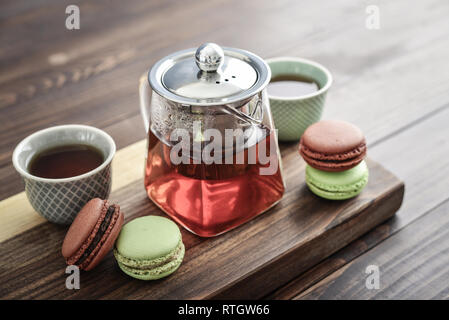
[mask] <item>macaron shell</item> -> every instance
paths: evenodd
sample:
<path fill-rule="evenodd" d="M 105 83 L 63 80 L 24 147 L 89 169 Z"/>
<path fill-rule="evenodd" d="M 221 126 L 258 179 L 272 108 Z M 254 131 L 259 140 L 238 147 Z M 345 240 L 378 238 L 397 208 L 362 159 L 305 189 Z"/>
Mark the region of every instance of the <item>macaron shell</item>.
<path fill-rule="evenodd" d="M 165 264 L 154 268 L 144 269 L 136 269 L 132 268 L 121 262 L 123 259 L 117 251 L 114 252 L 120 268 L 124 273 L 134 278 L 141 280 L 155 280 L 160 279 L 169 275 L 175 272 L 179 267 L 182 263 L 185 253 L 185 247 L 181 241 L 179 245 L 180 247 L 178 251 L 178 246 L 175 250 L 178 252 L 174 259 Z"/>
<path fill-rule="evenodd" d="M 302 156 L 306 158 L 319 160 L 336 161 L 334 162 L 341 161 L 345 161 L 359 157 L 366 154 L 367 147 L 365 139 L 358 147 L 343 152 L 327 154 L 313 151 L 303 144 L 302 139 L 300 142 L 300 152 Z"/>
<path fill-rule="evenodd" d="M 94 198 L 87 203 L 78 214 L 69 229 L 65 237 L 62 247 L 62 255 L 66 258 L 68 258 L 75 254 L 88 238 L 91 234 L 104 210 L 107 210 L 106 206 L 107 202 L 98 198 Z"/>
<path fill-rule="evenodd" d="M 123 226 L 115 245 L 114 255 L 121 269 L 129 276 L 142 280 L 154 280 L 167 276 L 177 270 L 182 262 L 185 253 L 185 249 L 179 227 L 172 220 L 159 216 L 146 216 L 135 219 Z"/>
<path fill-rule="evenodd" d="M 344 200 L 358 195 L 363 189 L 367 183 L 369 174 L 365 161 L 362 161 L 359 165 L 349 170 L 341 172 L 329 172 L 316 169 L 308 165 L 306 167 L 306 183 L 312 192 L 321 197 L 332 200 Z"/>
<path fill-rule="evenodd" d="M 322 120 L 308 127 L 301 138 L 302 144 L 314 152 L 326 154 L 340 154 L 356 148 L 365 143 L 365 139 L 361 130 L 353 124 L 344 121 L 334 120 Z"/>
<path fill-rule="evenodd" d="M 124 214 L 120 211 L 120 207 L 116 205 L 116 209 L 118 212 L 118 217 L 112 229 L 107 237 L 106 241 L 103 243 L 98 251 L 92 259 L 88 266 L 83 269 L 87 271 L 92 269 L 98 265 L 103 259 L 113 248 L 116 240 L 119 234 L 123 224 L 124 220 Z"/>
<path fill-rule="evenodd" d="M 366 183 L 362 183 L 359 188 L 355 188 L 351 191 L 333 192 L 324 191 L 323 189 L 320 189 L 315 186 L 309 182 L 307 182 L 307 184 L 312 193 L 322 198 L 330 200 L 344 200 L 352 198 L 360 194 L 363 189 L 363 188 Z"/>
<path fill-rule="evenodd" d="M 299 151 L 304 160 L 311 166 L 319 170 L 331 172 L 339 172 L 351 169 L 358 165 L 365 157 L 367 148 L 365 138 L 361 130 L 350 123 L 336 120 L 323 120 L 312 125 L 307 129 L 301 138 Z"/>
<path fill-rule="evenodd" d="M 151 280 L 157 280 L 168 276 L 175 272 L 179 267 L 182 264 L 179 264 L 173 269 L 164 273 L 153 275 L 154 274 L 141 275 L 133 273 L 126 269 L 126 268 L 127 267 L 120 263 L 118 263 L 119 266 L 122 271 L 129 276 L 135 278 L 139 280 L 146 280 L 144 281 Z"/>
<path fill-rule="evenodd" d="M 175 250 L 181 240 L 181 234 L 178 226 L 172 220 L 159 216 L 145 216 L 133 220 L 123 226 L 116 243 L 116 250 L 122 255 L 128 258 L 138 260 L 149 260 L 158 258 L 166 255 Z"/>

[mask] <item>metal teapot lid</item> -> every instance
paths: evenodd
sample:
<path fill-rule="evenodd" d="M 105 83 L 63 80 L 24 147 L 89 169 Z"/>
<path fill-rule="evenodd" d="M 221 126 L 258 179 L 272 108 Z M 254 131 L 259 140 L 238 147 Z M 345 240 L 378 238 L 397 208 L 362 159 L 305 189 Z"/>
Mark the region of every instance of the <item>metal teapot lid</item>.
<path fill-rule="evenodd" d="M 271 72 L 265 61 L 256 55 L 240 49 L 221 47 L 213 43 L 204 43 L 197 49 L 188 49 L 174 53 L 158 61 L 149 72 L 149 83 L 155 92 L 169 100 L 188 105 L 202 105 L 207 106 L 233 103 L 247 99 L 264 89 L 270 80 Z"/>

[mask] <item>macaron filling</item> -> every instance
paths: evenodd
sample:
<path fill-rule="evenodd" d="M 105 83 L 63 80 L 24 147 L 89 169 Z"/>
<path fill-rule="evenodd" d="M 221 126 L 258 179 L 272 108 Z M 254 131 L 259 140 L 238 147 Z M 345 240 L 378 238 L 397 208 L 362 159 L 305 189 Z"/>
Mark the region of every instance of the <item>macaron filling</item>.
<path fill-rule="evenodd" d="M 328 154 L 316 152 L 310 149 L 303 145 L 301 145 L 300 149 L 300 153 L 306 162 L 310 165 L 318 169 L 329 171 L 340 171 L 349 169 L 354 167 L 360 163 L 365 158 L 366 154 L 366 144 L 364 143 L 357 148 L 352 150 L 338 154 Z"/>
<path fill-rule="evenodd" d="M 106 201 L 103 207 L 103 212 L 98 222 L 92 231 L 90 236 L 86 239 L 81 247 L 77 251 L 74 255 L 67 259 L 67 263 L 76 265 L 83 269 L 83 268 L 87 267 L 90 262 L 95 254 L 106 240 L 119 216 L 115 206 L 114 205 L 107 207 Z"/>
<path fill-rule="evenodd" d="M 89 246 L 87 248 L 75 263 L 77 265 L 81 265 L 90 255 L 93 251 L 98 245 L 103 237 L 111 222 L 114 214 L 115 212 L 115 207 L 111 205 L 108 209 L 104 218 L 100 225 L 100 226 Z"/>
<path fill-rule="evenodd" d="M 301 154 L 306 156 L 309 158 L 315 159 L 323 161 L 335 162 L 349 160 L 353 159 L 366 154 L 367 147 L 365 142 L 361 144 L 357 147 L 349 150 L 345 152 L 337 153 L 330 153 L 318 152 L 311 149 L 304 145 L 301 140 L 300 150 Z"/>

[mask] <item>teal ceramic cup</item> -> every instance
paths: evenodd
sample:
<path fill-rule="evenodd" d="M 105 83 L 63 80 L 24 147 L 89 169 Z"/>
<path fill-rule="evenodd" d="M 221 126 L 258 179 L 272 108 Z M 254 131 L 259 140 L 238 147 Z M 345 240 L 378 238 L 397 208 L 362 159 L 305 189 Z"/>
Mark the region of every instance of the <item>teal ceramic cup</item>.
<path fill-rule="evenodd" d="M 18 144 L 13 153 L 12 159 L 14 167 L 22 177 L 25 185 L 25 192 L 30 203 L 36 212 L 51 222 L 66 225 L 71 224 L 80 210 L 89 200 L 96 198 L 107 199 L 111 189 L 111 163 L 116 150 L 115 142 L 109 134 L 94 127 L 74 124 L 50 127 L 36 132 L 27 137 Z M 82 144 L 94 147 L 102 153 L 104 160 L 100 166 L 84 174 L 68 178 L 52 179 L 32 175 L 29 170 L 29 165 L 35 155 L 49 148 L 74 144 Z"/>
<path fill-rule="evenodd" d="M 307 127 L 321 119 L 322 114 L 324 107 L 326 95 L 332 83 L 332 75 L 325 67 L 315 62 L 301 58 L 291 57 L 279 57 L 266 60 L 271 70 L 271 78 L 282 76 L 298 76 L 308 78 L 316 82 L 320 89 L 317 91 L 306 95 L 289 97 L 275 96 L 268 93 L 270 105 L 275 127 L 278 131 L 278 139 L 281 141 L 298 141 Z"/>

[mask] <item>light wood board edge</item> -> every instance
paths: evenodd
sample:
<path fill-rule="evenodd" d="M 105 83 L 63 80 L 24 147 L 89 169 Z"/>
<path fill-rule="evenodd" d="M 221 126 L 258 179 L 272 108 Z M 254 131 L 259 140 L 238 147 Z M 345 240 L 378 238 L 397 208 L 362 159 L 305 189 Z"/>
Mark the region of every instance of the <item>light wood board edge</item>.
<path fill-rule="evenodd" d="M 25 192 L 22 192 L 0 201 L 0 243 L 7 240 L 46 221 L 43 217 L 36 213 L 28 201 Z M 112 191 L 117 190 L 133 182 L 142 178 L 144 173 L 144 160 L 146 141 L 142 140 L 117 151 L 112 163 Z"/>

